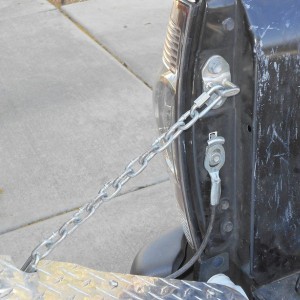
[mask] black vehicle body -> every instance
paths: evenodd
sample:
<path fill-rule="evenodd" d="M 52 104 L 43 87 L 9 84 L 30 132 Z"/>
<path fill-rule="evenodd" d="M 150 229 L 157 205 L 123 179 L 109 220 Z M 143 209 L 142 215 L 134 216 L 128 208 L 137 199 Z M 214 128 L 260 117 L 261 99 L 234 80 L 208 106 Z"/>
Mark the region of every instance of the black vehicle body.
<path fill-rule="evenodd" d="M 220 173 L 222 181 L 222 194 L 211 239 L 201 261 L 192 270 L 193 279 L 204 281 L 214 274 L 225 273 L 235 282 L 246 290 L 249 298 L 262 299 L 300 299 L 297 284 L 300 271 L 300 146 L 298 129 L 300 120 L 300 2 L 296 0 L 206 0 L 193 2 L 182 0 L 174 2 L 164 53 L 164 66 L 154 92 L 159 127 L 162 132 L 192 106 L 193 102 L 203 91 L 201 71 L 207 59 L 214 55 L 220 55 L 229 63 L 233 82 L 240 87 L 241 92 L 226 102 L 221 108 L 211 111 L 205 118 L 179 137 L 167 154 L 167 160 L 175 186 L 178 203 L 182 213 L 189 246 L 186 253 L 186 242 L 182 233 L 172 234 L 161 240 L 160 245 L 174 244 L 174 253 L 164 255 L 156 265 L 165 266 L 164 273 L 157 271 L 157 276 L 164 276 L 177 269 L 184 259 L 200 246 L 209 218 L 210 177 L 204 167 L 205 148 L 208 134 L 217 130 L 225 139 L 226 162 Z M 156 271 L 145 265 L 145 261 L 151 261 L 151 244 L 139 254 L 133 265 L 132 272 L 146 274 Z"/>

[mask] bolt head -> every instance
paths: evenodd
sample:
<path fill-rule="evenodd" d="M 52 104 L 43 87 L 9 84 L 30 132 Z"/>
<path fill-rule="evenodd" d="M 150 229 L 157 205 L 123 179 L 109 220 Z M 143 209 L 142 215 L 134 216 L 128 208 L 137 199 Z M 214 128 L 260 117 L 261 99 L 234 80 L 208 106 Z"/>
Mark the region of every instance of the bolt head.
<path fill-rule="evenodd" d="M 230 205 L 228 200 L 222 200 L 221 203 L 221 209 L 223 210 L 227 210 L 228 209 Z"/>
<path fill-rule="evenodd" d="M 223 68 L 222 63 L 219 58 L 214 58 L 216 59 L 213 59 L 209 62 L 208 69 L 210 73 L 218 75 L 216 74 L 218 74 L 222 72 Z"/>
<path fill-rule="evenodd" d="M 213 160 L 216 164 L 217 163 L 220 161 L 220 156 L 219 155 L 215 155 L 213 158 Z"/>
<path fill-rule="evenodd" d="M 209 166 L 214 166 L 218 165 L 221 159 L 221 157 L 219 153 L 217 152 L 216 152 L 212 154 L 210 158 L 209 164 L 211 165 Z"/>
<path fill-rule="evenodd" d="M 226 19 L 222 22 L 222 23 L 224 30 L 231 31 L 234 29 L 235 24 L 233 19 L 232 18 L 228 18 Z"/>
<path fill-rule="evenodd" d="M 224 232 L 228 233 L 232 231 L 233 229 L 233 223 L 230 221 L 226 221 L 228 222 L 224 222 L 222 228 L 224 231 Z"/>
<path fill-rule="evenodd" d="M 118 282 L 114 280 L 110 280 L 109 283 L 109 285 L 113 288 L 119 287 L 118 286 Z"/>

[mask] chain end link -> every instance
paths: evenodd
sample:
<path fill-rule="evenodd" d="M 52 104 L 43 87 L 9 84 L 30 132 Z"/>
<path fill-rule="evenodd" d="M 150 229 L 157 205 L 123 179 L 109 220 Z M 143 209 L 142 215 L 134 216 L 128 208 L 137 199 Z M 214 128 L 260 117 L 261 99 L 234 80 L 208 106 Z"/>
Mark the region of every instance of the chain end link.
<path fill-rule="evenodd" d="M 39 263 L 40 259 L 40 257 L 38 253 L 34 254 L 33 254 L 29 257 L 21 268 L 21 271 L 28 273 L 35 273 L 37 270 L 37 264 Z"/>

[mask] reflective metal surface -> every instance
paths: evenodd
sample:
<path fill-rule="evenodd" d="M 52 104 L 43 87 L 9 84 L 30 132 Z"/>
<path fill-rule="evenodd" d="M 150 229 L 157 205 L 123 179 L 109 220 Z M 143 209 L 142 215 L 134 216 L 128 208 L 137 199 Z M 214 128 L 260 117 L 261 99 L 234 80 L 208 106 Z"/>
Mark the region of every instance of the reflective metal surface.
<path fill-rule="evenodd" d="M 7 299 L 212 299 L 225 300 L 229 299 L 242 300 L 246 300 L 243 296 L 237 292 L 229 288 L 220 285 L 197 282 L 191 282 L 176 280 L 169 280 L 158 278 L 100 272 L 73 264 L 67 263 L 48 261 L 40 261 L 38 272 L 29 274 L 21 271 L 15 267 L 9 257 L 0 257 L 0 298 Z"/>
<path fill-rule="evenodd" d="M 239 88 L 235 85 L 231 83 L 231 78 L 230 67 L 226 60 L 222 57 L 218 55 L 214 55 L 208 59 L 204 66 L 202 70 L 203 86 L 204 91 L 209 90 L 213 83 L 215 85 L 219 84 L 223 85 L 226 84 L 233 89 L 232 90 L 228 90 L 229 94 L 222 94 L 222 100 L 213 108 L 219 108 L 225 102 L 227 97 L 233 96 L 239 93 Z"/>
<path fill-rule="evenodd" d="M 206 152 L 205 160 L 204 162 L 205 168 L 208 172 L 210 176 L 212 185 L 211 189 L 211 193 L 210 197 L 211 205 L 218 205 L 220 200 L 221 194 L 221 181 L 219 173 L 225 162 L 225 151 L 223 145 L 225 142 L 225 138 L 218 136 L 217 132 L 209 133 L 208 147 L 207 145 Z"/>

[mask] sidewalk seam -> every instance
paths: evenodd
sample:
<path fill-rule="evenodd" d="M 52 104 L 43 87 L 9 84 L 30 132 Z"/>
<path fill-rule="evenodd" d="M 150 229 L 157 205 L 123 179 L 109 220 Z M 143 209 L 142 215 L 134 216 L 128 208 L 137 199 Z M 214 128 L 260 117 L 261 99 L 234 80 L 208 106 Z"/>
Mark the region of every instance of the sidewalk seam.
<path fill-rule="evenodd" d="M 31 16 L 33 16 L 39 14 L 50 12 L 57 11 L 57 8 L 54 6 L 55 7 L 51 8 L 45 10 L 37 11 L 30 13 L 26 13 L 19 15 L 12 16 L 9 18 L 5 18 L 1 19 L 0 17 L 0 22 L 4 22 L 8 20 L 12 20 L 16 19 L 25 18 Z"/>
<path fill-rule="evenodd" d="M 51 219 L 57 217 L 62 216 L 71 212 L 74 212 L 78 210 L 81 206 L 73 208 L 72 208 L 43 218 L 38 219 L 29 223 L 13 228 L 7 230 L 2 232 L 0 232 L 0 236 L 31 226 Z M 119 195 L 115 197 L 115 199 L 128 194 L 132 193 L 158 185 L 166 182 L 169 181 L 169 178 L 165 179 L 162 179 L 154 183 L 147 185 L 143 186 L 139 186 L 130 190 L 126 191 L 128 192 L 120 193 Z"/>
<path fill-rule="evenodd" d="M 75 20 L 69 15 L 61 8 L 57 6 L 57 10 L 68 19 L 81 31 L 85 34 L 91 39 L 106 52 L 110 55 L 119 63 L 129 72 L 146 86 L 151 90 L 153 89 L 142 77 L 135 72 L 127 65 L 125 61 L 121 60 L 121 58 L 116 55 L 111 51 L 106 46 L 96 39 L 96 37 L 88 31 L 88 29 L 83 26 Z"/>

